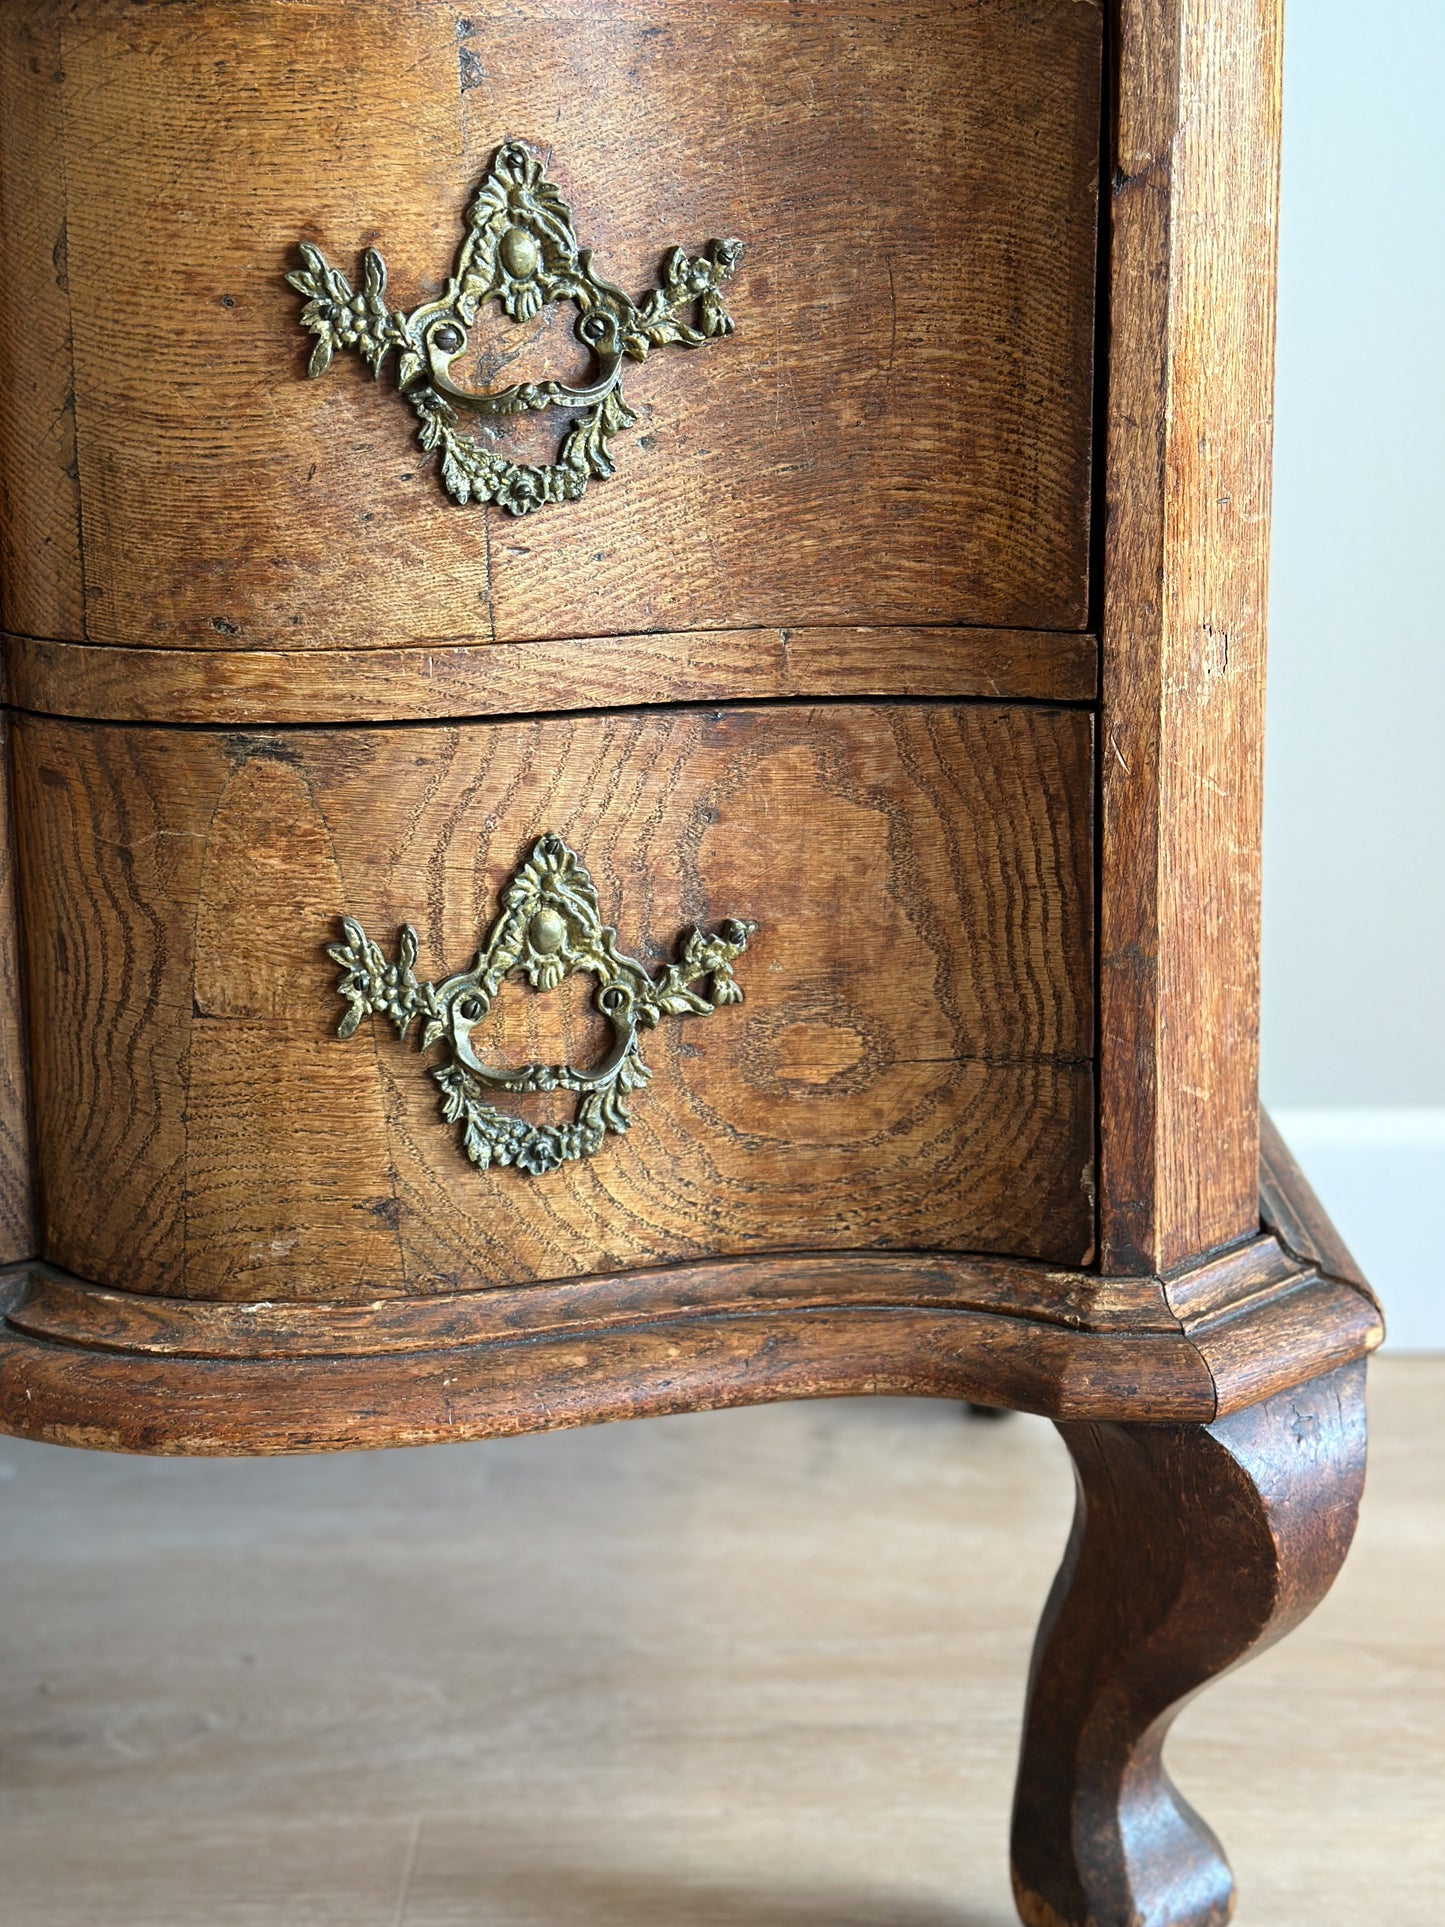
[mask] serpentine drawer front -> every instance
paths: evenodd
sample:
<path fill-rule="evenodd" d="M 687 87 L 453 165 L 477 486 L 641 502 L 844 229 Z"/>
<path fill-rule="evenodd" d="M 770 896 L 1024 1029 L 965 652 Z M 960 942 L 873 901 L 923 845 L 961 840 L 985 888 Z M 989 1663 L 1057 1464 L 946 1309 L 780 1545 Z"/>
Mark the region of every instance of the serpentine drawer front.
<path fill-rule="evenodd" d="M 10 168 L 27 190 L 7 252 L 13 305 L 16 254 L 38 268 L 6 340 L 15 367 L 7 395 L 7 627 L 21 635 L 119 645 L 302 650 L 819 624 L 961 623 L 1062 631 L 1085 628 L 1102 21 L 1093 4 L 782 5 L 688 0 L 536 0 L 495 10 L 371 0 L 169 6 L 86 0 L 82 7 L 9 6 Z M 647 307 L 676 247 L 703 262 L 711 239 L 742 248 L 713 278 L 736 334 L 624 360 L 620 395 L 639 421 L 609 441 L 615 476 L 532 518 L 445 512 L 437 461 L 419 442 L 400 349 L 377 381 L 344 341 L 322 379 L 301 380 L 318 338 L 302 330 L 307 245 L 365 301 L 367 248 L 387 266 L 383 308 L 413 317 L 444 298 L 478 199 L 510 141 L 556 192 L 493 228 L 481 278 L 495 288 L 458 354 L 459 315 L 434 309 L 421 348 L 464 391 L 551 380 L 584 386 L 607 365 L 558 283 L 587 283 L 568 248 L 590 251 L 593 278 Z M 462 408 L 461 441 L 533 464 L 554 461 L 573 413 L 475 418 Z M 581 321 L 610 326 L 617 303 L 593 299 Z M 667 302 L 678 321 L 706 330 L 709 312 Z"/>
<path fill-rule="evenodd" d="M 1086 714 L 1055 706 L 906 704 L 656 711 L 457 727 L 233 733 L 94 726 L 24 716 L 13 743 L 22 820 L 47 1251 L 70 1271 L 110 1286 L 207 1298 L 353 1298 L 509 1283 L 788 1247 L 984 1250 L 1079 1263 L 1092 1243 L 1090 726 Z M 450 1030 L 427 1048 L 421 1002 L 405 1040 L 383 1019 L 338 1042 L 341 917 L 348 914 L 394 964 L 400 927 L 416 927 L 416 978 L 439 983 L 470 966 L 541 830 L 580 853 L 616 944 L 659 980 L 693 926 L 711 939 L 737 912 L 757 926 L 726 969 L 742 998 L 640 1032 L 649 1081 L 627 1098 L 631 1124 L 557 1169 L 473 1164 L 432 1071 L 456 1065 Z M 614 1040 L 591 972 L 539 989 L 535 964 L 557 953 L 545 926 L 530 981 L 506 981 L 469 1042 L 485 1065 L 604 1064 Z M 568 1089 L 527 1097 L 488 1093 L 493 1106 L 544 1125 L 570 1123 L 580 1099 Z"/>
<path fill-rule="evenodd" d="M 36 265 L 13 343 L 5 603 L 45 1255 L 94 1286 L 195 1300 L 368 1302 L 787 1250 L 982 1252 L 1079 1265 L 1093 1252 L 1093 638 L 1086 633 L 1101 23 L 1092 5 L 690 6 L 620 0 L 461 14 L 442 4 L 93 5 L 8 12 L 16 255 Z"/>

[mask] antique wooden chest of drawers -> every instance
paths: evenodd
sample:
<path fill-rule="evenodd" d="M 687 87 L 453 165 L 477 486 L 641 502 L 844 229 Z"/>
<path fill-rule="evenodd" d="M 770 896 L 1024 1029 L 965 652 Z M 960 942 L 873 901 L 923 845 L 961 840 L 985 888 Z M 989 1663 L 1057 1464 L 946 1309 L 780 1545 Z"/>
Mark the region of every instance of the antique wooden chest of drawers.
<path fill-rule="evenodd" d="M 9 787 L 0 1424 L 40 1438 L 133 1451 L 284 1451 L 437 1440 L 758 1399 L 899 1390 L 1035 1409 L 1061 1421 L 1081 1474 L 1080 1521 L 1039 1640 L 1014 1832 L 1020 1912 L 1039 1925 L 1223 1920 L 1229 1873 L 1158 1764 L 1171 1707 L 1315 1602 L 1346 1552 L 1363 1465 L 1362 1362 L 1380 1330 L 1368 1292 L 1275 1142 L 1261 1164 L 1256 1082 L 1258 852 L 1278 38 L 1274 0 L 795 0 L 536 0 L 464 9 L 432 0 L 3 0 L 1 522 Z"/>

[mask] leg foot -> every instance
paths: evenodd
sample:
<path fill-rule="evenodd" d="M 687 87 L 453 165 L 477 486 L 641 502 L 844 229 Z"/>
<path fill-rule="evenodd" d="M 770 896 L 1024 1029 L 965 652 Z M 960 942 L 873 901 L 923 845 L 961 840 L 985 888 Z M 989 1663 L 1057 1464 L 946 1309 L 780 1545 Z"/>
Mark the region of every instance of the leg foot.
<path fill-rule="evenodd" d="M 1078 1500 L 1073 1532 L 1036 1640 L 1013 1825 L 1013 1872 L 1017 1906 L 1026 1927 L 1219 1927 L 1233 1912 L 1233 1881 L 1218 1841 L 1172 1786 L 1161 1762 L 1164 1739 L 1175 1714 L 1195 1691 L 1302 1620 L 1327 1591 L 1350 1545 L 1365 1470 L 1364 1367 L 1360 1362 L 1206 1426 L 1133 1426 L 1111 1423 L 1060 1424 L 1077 1472 Z"/>

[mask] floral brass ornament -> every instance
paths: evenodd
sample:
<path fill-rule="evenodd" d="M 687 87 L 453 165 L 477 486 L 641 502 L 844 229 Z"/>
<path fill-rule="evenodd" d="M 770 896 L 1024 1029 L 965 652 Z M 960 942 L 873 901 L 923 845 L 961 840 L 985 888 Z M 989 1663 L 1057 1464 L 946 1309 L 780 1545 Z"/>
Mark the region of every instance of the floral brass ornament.
<path fill-rule="evenodd" d="M 731 967 L 758 926 L 733 918 L 712 936 L 692 928 L 681 941 L 679 957 L 654 980 L 642 964 L 618 951 L 616 929 L 602 924 L 597 891 L 579 857 L 558 836 L 542 836 L 500 896 L 501 909 L 472 968 L 437 985 L 417 980 L 418 936 L 410 924 L 401 928 L 397 960 L 392 963 L 352 917 L 341 918 L 346 942 L 327 945 L 327 954 L 343 969 L 337 992 L 349 1005 L 337 1028 L 340 1038 L 351 1037 L 367 1013 L 387 1015 L 403 1038 L 418 1019 L 420 1049 L 447 1040 L 452 1055 L 432 1072 L 443 1091 L 443 1117 L 463 1126 L 462 1148 L 482 1170 L 495 1163 L 538 1176 L 600 1150 L 608 1132 L 625 1133 L 631 1122 L 627 1101 L 652 1075 L 641 1057 L 639 1033 L 669 1015 L 704 1015 L 743 999 Z M 477 1055 L 473 1041 L 506 979 L 521 979 L 540 992 L 553 989 L 571 974 L 591 972 L 597 979 L 596 1008 L 610 1021 L 613 1043 L 594 1068 L 532 1064 L 509 1070 L 489 1066 Z M 564 1126 L 534 1125 L 487 1102 L 487 1090 L 520 1094 L 565 1090 L 579 1094 L 575 1116 Z M 693 987 L 707 979 L 706 994 Z"/>
<path fill-rule="evenodd" d="M 457 504 L 492 502 L 516 515 L 583 496 L 590 478 L 607 479 L 614 471 L 608 440 L 637 421 L 620 392 L 624 361 L 644 361 L 651 349 L 671 344 L 693 349 L 734 330 L 718 292 L 741 260 L 741 242 L 713 239 L 694 257 L 675 247 L 664 258 L 662 280 L 639 304 L 595 273 L 591 250 L 580 248 L 569 210 L 533 152 L 515 139 L 500 146 L 466 216 L 468 231 L 444 296 L 404 313 L 386 305 L 386 264 L 373 247 L 363 253 L 359 291 L 308 242 L 299 244 L 305 267 L 285 277 L 306 299 L 301 325 L 316 336 L 308 374 L 324 375 L 339 347 L 355 348 L 377 376 L 395 350 L 398 384 L 419 417 L 419 440 L 427 451 L 440 451 L 442 487 Z M 458 383 L 454 371 L 468 352 L 469 334 L 485 301 L 495 298 L 514 321 L 530 321 L 548 303 L 573 302 L 579 311 L 574 333 L 592 355 L 591 379 L 579 386 L 546 379 L 483 393 Z M 459 431 L 460 409 L 491 421 L 555 407 L 575 415 L 554 463 L 513 462 Z"/>

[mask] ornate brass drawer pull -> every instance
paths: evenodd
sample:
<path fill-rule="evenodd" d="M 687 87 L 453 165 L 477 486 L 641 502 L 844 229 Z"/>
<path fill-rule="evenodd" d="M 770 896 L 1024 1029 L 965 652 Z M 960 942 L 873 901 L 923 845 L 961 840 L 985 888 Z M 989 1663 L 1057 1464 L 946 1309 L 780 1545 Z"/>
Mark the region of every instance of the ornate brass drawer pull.
<path fill-rule="evenodd" d="M 675 247 L 665 257 L 662 282 L 639 305 L 595 273 L 591 251 L 580 248 L 569 210 L 535 156 L 518 140 L 501 145 L 467 213 L 468 232 L 445 296 L 404 314 L 386 306 L 386 266 L 375 248 L 364 251 L 360 292 L 312 244 L 300 243 L 305 267 L 285 277 L 306 299 L 301 325 L 317 337 L 308 369 L 313 377 L 324 374 L 339 347 L 355 347 L 377 376 L 393 349 L 398 353 L 398 383 L 419 416 L 422 447 L 440 451 L 442 485 L 456 503 L 492 501 L 517 516 L 546 504 L 580 499 L 590 478 L 613 474 L 608 439 L 637 420 L 621 395 L 623 359 L 643 361 L 652 348 L 672 344 L 692 348 L 734 330 L 717 292 L 737 266 L 743 247 L 737 240 L 711 240 L 697 257 Z M 459 383 L 452 372 L 466 354 L 479 310 L 494 297 L 514 321 L 530 320 L 548 303 L 572 301 L 579 311 L 574 333 L 594 357 L 594 377 L 581 387 L 547 379 L 483 393 Z M 553 464 L 516 463 L 477 444 L 457 430 L 458 407 L 492 419 L 554 407 L 580 411 Z"/>
<path fill-rule="evenodd" d="M 352 1036 L 366 1013 L 385 1014 L 403 1037 L 418 1018 L 420 1049 L 448 1038 L 454 1058 L 432 1071 L 443 1091 L 443 1116 L 463 1125 L 463 1147 L 471 1161 L 484 1169 L 494 1162 L 538 1175 L 600 1150 L 608 1131 L 625 1132 L 630 1124 L 627 1097 L 651 1078 L 640 1052 L 639 1030 L 657 1025 L 663 1015 L 702 1015 L 743 999 L 731 967 L 758 926 L 731 919 L 712 937 L 693 928 L 682 941 L 680 956 L 655 981 L 641 963 L 618 952 L 616 930 L 602 924 L 596 888 L 578 856 L 556 836 L 543 836 L 501 895 L 502 906 L 473 968 L 436 985 L 416 979 L 417 932 L 403 925 L 394 964 L 349 916 L 342 919 L 346 942 L 327 945 L 327 954 L 344 969 L 337 990 L 349 1006 L 337 1029 L 341 1038 Z M 579 971 L 597 976 L 596 1008 L 612 1023 L 613 1042 L 602 1063 L 591 1069 L 533 1064 L 505 1071 L 483 1063 L 472 1040 L 509 975 L 545 992 Z M 574 1119 L 564 1126 L 534 1126 L 489 1104 L 485 1088 L 519 1094 L 559 1090 L 576 1091 L 579 1099 Z M 711 979 L 707 996 L 692 987 L 702 978 Z"/>

